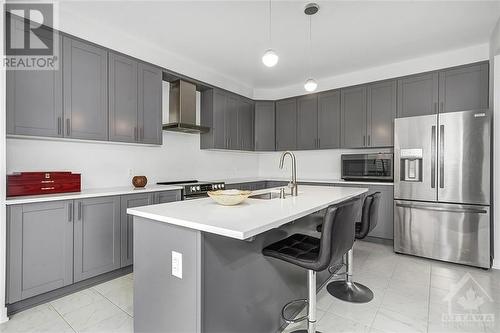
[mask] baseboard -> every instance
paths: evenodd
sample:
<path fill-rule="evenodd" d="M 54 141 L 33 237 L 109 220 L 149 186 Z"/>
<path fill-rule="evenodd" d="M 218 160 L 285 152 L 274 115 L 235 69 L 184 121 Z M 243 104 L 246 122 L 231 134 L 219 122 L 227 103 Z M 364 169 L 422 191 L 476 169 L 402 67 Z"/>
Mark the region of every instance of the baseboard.
<path fill-rule="evenodd" d="M 500 259 L 493 259 L 492 268 L 493 269 L 500 270 Z"/>
<path fill-rule="evenodd" d="M 3 307 L 0 311 L 0 324 L 2 324 L 10 320 L 9 319 L 9 318 L 7 314 L 7 307 Z"/>

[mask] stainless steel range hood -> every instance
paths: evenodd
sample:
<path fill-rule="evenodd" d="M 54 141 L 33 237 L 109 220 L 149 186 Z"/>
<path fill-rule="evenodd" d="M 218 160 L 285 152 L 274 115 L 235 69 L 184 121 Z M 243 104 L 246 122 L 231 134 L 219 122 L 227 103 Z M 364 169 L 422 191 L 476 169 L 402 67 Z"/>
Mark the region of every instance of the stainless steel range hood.
<path fill-rule="evenodd" d="M 178 80 L 170 83 L 169 104 L 169 122 L 163 125 L 164 130 L 188 133 L 201 133 L 209 131 L 209 127 L 200 126 L 196 124 L 196 85 L 189 82 L 181 80 Z"/>

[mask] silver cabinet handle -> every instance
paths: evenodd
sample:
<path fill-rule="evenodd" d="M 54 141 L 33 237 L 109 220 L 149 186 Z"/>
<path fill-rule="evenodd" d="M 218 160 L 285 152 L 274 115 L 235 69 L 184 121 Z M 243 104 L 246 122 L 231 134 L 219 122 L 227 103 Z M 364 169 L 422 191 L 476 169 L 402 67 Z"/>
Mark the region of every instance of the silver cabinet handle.
<path fill-rule="evenodd" d="M 436 160 L 436 126 L 432 126 L 431 131 L 431 188 L 435 188 Z"/>
<path fill-rule="evenodd" d="M 78 220 L 81 220 L 82 218 L 83 213 L 82 210 L 82 203 L 80 200 L 78 203 Z"/>
<path fill-rule="evenodd" d="M 483 214 L 487 213 L 487 211 L 483 209 L 471 208 L 451 208 L 439 207 L 423 205 L 408 204 L 402 203 L 396 203 L 396 207 L 407 208 L 424 210 L 433 211 L 445 212 L 466 213 L 476 213 Z"/>
<path fill-rule="evenodd" d="M 58 135 L 62 134 L 62 121 L 61 117 L 58 117 L 57 120 L 57 133 Z"/>
<path fill-rule="evenodd" d="M 67 118 L 66 121 L 66 135 L 68 135 L 69 136 L 71 132 L 70 128 L 71 124 L 70 122 L 71 122 L 70 118 Z"/>
<path fill-rule="evenodd" d="M 440 163 L 439 168 L 439 184 L 440 188 L 444 188 L 444 125 L 440 125 L 440 130 L 439 139 L 440 143 L 439 158 Z"/>
<path fill-rule="evenodd" d="M 372 136 L 368 135 L 368 146 L 372 145 L 371 144 L 371 137 Z"/>
<path fill-rule="evenodd" d="M 363 146 L 367 145 L 366 144 L 366 138 L 364 134 L 363 136 Z"/>
<path fill-rule="evenodd" d="M 68 205 L 68 222 L 71 222 L 73 218 L 73 203 L 70 202 Z"/>

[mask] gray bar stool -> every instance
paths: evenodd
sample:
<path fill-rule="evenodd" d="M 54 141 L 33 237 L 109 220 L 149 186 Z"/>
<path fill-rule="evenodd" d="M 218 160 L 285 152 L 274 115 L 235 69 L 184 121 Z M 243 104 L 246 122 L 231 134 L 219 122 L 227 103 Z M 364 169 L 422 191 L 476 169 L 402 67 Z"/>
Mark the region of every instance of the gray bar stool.
<path fill-rule="evenodd" d="M 308 272 L 308 300 L 295 300 L 286 304 L 282 310 L 282 317 L 288 323 L 294 323 L 308 319 L 307 330 L 300 330 L 293 333 L 316 333 L 316 273 L 327 269 L 332 260 L 338 261 L 352 248 L 354 241 L 356 210 L 358 207 L 359 198 L 355 198 L 335 206 L 331 206 L 327 208 L 323 220 L 323 230 L 320 238 L 318 238 L 303 234 L 295 234 L 272 244 L 264 248 L 262 252 L 265 256 L 276 258 L 306 269 Z M 292 319 L 286 318 L 285 313 L 288 306 L 299 303 L 304 301 L 308 306 L 308 311 L 306 316 L 296 319 Z"/>
<path fill-rule="evenodd" d="M 346 279 L 332 282 L 327 285 L 327 289 L 330 294 L 335 297 L 348 302 L 361 303 L 365 303 L 371 301 L 373 298 L 373 293 L 369 288 L 362 284 L 352 281 L 353 259 L 353 251 L 352 247 L 344 257 L 344 263 L 346 267 Z M 364 239 L 373 228 L 377 225 L 378 219 L 378 214 L 381 192 L 377 192 L 365 197 L 363 205 L 361 222 L 357 222 L 355 225 L 355 239 Z"/>

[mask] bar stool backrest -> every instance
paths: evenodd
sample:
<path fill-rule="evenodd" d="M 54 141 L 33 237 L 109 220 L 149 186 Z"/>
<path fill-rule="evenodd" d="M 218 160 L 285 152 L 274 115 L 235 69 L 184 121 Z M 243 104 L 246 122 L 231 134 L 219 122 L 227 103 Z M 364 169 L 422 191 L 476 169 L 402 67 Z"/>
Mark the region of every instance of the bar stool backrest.
<path fill-rule="evenodd" d="M 355 198 L 338 205 L 333 205 L 327 208 L 323 223 L 322 233 L 320 241 L 320 249 L 317 263 L 318 267 L 317 271 L 321 271 L 327 268 L 331 262 L 340 260 L 344 254 L 348 252 L 352 247 L 354 243 L 355 231 L 355 222 L 358 210 L 360 205 L 359 198 Z"/>
<path fill-rule="evenodd" d="M 365 199 L 363 205 L 362 211 L 361 226 L 360 230 L 356 234 L 356 239 L 363 239 L 374 229 L 378 222 L 379 208 L 381 193 L 376 191 L 375 193 L 368 195 Z"/>

